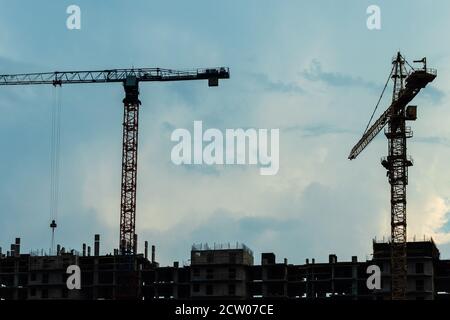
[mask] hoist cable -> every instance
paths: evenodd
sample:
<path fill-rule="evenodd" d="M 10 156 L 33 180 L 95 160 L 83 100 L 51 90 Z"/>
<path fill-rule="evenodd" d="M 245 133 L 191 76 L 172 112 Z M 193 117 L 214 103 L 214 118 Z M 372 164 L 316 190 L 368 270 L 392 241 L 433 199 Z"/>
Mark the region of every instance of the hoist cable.
<path fill-rule="evenodd" d="M 366 127 L 364 131 L 364 135 L 366 133 L 369 128 L 369 127 L 374 116 L 381 101 L 386 89 L 388 85 L 392 75 L 394 71 L 394 66 L 393 66 L 385 84 L 381 94 L 379 98 L 372 114 Z"/>
<path fill-rule="evenodd" d="M 51 123 L 50 152 L 50 216 L 52 232 L 51 249 L 53 255 L 54 247 L 54 234 L 59 208 L 59 182 L 60 160 L 61 123 L 62 103 L 61 94 L 62 96 L 61 88 L 54 87 L 52 98 Z"/>

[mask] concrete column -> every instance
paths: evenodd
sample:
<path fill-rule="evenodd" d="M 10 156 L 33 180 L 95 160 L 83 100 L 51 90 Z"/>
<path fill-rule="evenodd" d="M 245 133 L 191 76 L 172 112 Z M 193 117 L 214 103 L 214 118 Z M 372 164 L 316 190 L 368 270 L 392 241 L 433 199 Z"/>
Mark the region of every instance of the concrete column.
<path fill-rule="evenodd" d="M 138 244 L 138 235 L 136 234 L 133 235 L 134 241 L 134 246 L 133 250 L 135 254 L 137 254 Z"/>
<path fill-rule="evenodd" d="M 15 256 L 18 257 L 20 256 L 20 238 L 16 238 L 15 241 Z"/>
<path fill-rule="evenodd" d="M 145 241 L 144 246 L 145 244 L 144 255 L 145 259 L 148 259 L 148 241 Z"/>
<path fill-rule="evenodd" d="M 95 235 L 94 250 L 94 256 L 99 256 L 100 254 L 100 235 L 98 234 Z"/>

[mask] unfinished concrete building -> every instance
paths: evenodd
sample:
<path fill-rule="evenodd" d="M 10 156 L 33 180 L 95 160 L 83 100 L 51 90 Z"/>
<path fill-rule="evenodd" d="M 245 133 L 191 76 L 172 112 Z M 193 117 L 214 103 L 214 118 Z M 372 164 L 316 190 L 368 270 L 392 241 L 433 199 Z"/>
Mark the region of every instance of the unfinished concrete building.
<path fill-rule="evenodd" d="M 160 267 L 155 260 L 155 247 L 152 246 L 151 259 L 148 255 L 148 245 L 146 241 L 144 253 L 135 255 L 120 255 L 118 249 L 112 254 L 100 255 L 100 237 L 96 235 L 94 245 L 94 251 L 92 255 L 90 247 L 83 244 L 81 253 L 74 250 L 67 251 L 59 246 L 55 255 L 46 255 L 34 253 L 24 254 L 20 252 L 20 239 L 16 239 L 10 250 L 4 254 L 0 253 L 0 299 L 83 299 L 87 300 L 108 299 L 173 299 L 182 300 L 205 299 L 299 299 L 371 300 L 378 299 L 390 299 L 390 244 L 385 242 L 373 242 L 373 255 L 371 259 L 359 262 L 356 256 L 347 261 L 339 261 L 336 255 L 330 254 L 327 262 L 317 262 L 313 259 L 306 259 L 305 264 L 289 264 L 286 258 L 277 263 L 275 253 L 262 253 L 260 263 L 255 265 L 253 252 L 241 243 L 209 246 L 205 244 L 192 246 L 190 264 L 181 266 L 175 261 L 172 266 Z M 408 299 L 450 299 L 450 260 L 441 260 L 439 251 L 432 240 L 408 242 Z M 66 284 L 67 277 L 66 270 L 69 265 L 78 265 L 81 270 L 81 290 L 68 290 Z M 377 264 L 381 270 L 382 286 L 380 290 L 368 290 L 366 283 L 368 277 L 367 266 Z"/>
<path fill-rule="evenodd" d="M 116 249 L 113 254 L 100 255 L 100 236 L 95 234 L 94 249 L 92 256 L 90 246 L 82 245 L 82 253 L 74 250 L 67 251 L 58 244 L 55 255 L 47 255 L 37 252 L 26 254 L 20 254 L 20 238 L 16 238 L 16 243 L 11 245 L 11 250 L 4 254 L 0 253 L 0 299 L 23 300 L 56 299 L 76 299 L 88 300 L 111 299 L 136 299 L 141 296 L 142 271 L 157 268 L 157 263 L 148 260 L 147 253 L 147 242 L 145 254 L 133 255 L 119 255 Z M 81 273 L 81 290 L 67 290 L 66 281 L 70 274 L 65 273 L 70 265 L 76 265 L 80 267 Z M 152 255 L 154 258 L 154 246 Z"/>
<path fill-rule="evenodd" d="M 247 280 L 247 272 L 249 267 L 253 265 L 253 253 L 249 248 L 242 244 L 238 243 L 234 245 L 215 245 L 211 248 L 207 245 L 193 245 L 191 252 L 191 298 L 203 298 L 207 296 L 209 298 L 223 298 L 227 297 L 244 298 L 248 297 Z"/>

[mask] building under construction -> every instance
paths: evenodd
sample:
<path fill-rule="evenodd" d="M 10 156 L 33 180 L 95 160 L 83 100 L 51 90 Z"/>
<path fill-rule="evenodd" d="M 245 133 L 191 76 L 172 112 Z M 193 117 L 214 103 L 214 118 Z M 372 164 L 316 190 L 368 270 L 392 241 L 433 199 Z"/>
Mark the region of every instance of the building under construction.
<path fill-rule="evenodd" d="M 328 262 L 317 262 L 313 259 L 306 259 L 305 264 L 290 264 L 286 258 L 278 262 L 274 253 L 262 253 L 260 262 L 255 264 L 253 252 L 243 244 L 212 245 L 193 245 L 189 264 L 181 265 L 175 261 L 172 266 L 161 267 L 155 260 L 155 247 L 151 246 L 151 256 L 148 255 L 148 245 L 146 241 L 144 253 L 133 255 L 123 255 L 117 250 L 110 254 L 100 256 L 100 237 L 96 234 L 93 253 L 91 247 L 83 243 L 81 252 L 74 250 L 67 251 L 59 245 L 55 255 L 46 255 L 39 252 L 21 253 L 19 237 L 8 251 L 0 254 L 0 299 L 13 300 L 65 299 L 72 300 L 125 299 L 145 300 L 158 299 L 192 300 L 197 299 L 299 299 L 372 300 L 391 299 L 390 250 L 390 243 L 373 241 L 373 256 L 365 261 L 359 261 L 355 255 L 349 261 L 339 261 L 336 255 L 330 253 Z M 450 299 L 450 260 L 441 260 L 439 251 L 432 239 L 408 243 L 407 259 L 408 263 L 407 290 L 407 299 L 416 299 L 435 300 Z M 66 283 L 68 275 L 65 271 L 69 265 L 78 265 L 81 270 L 81 289 L 68 290 Z M 368 277 L 367 266 L 377 264 L 381 271 L 381 290 L 368 290 L 366 283 Z"/>

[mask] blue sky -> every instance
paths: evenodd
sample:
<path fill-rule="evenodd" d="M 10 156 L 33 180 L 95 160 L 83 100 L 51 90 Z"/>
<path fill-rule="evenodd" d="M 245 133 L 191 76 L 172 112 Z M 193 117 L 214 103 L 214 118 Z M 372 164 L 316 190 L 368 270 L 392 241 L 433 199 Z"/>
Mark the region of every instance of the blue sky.
<path fill-rule="evenodd" d="M 449 29 L 450 2 L 446 1 L 221 1 L 0 1 L 0 74 L 12 73 L 140 67 L 187 68 L 213 66 L 229 66 L 232 78 L 211 89 L 202 82 L 174 83 L 146 83 L 141 86 L 141 102 L 137 229 L 139 238 L 157 246 L 157 258 L 164 264 L 188 259 L 191 244 L 195 242 L 244 242 L 255 251 L 257 262 L 261 252 L 272 251 L 299 264 L 306 258 L 326 259 L 330 252 L 345 260 L 356 254 L 363 260 L 371 251 L 371 239 L 389 235 L 389 187 L 379 160 L 388 150 L 382 134 L 353 162 L 347 160 L 348 152 L 361 135 L 389 72 L 391 57 L 400 49 L 409 61 L 427 55 L 429 65 L 438 69 L 438 79 L 414 101 L 419 107 L 419 120 L 412 124 L 415 136 L 409 143 L 409 153 L 415 158 L 415 166 L 411 168 L 408 192 L 408 229 L 410 237 L 433 236 L 445 258 L 450 256 L 450 234 L 447 222 L 450 210 L 450 174 L 447 167 L 450 154 L 450 112 L 445 102 L 449 93 L 450 45 L 440 37 Z M 102 252 L 111 252 L 118 242 L 120 190 L 122 90 L 121 85 L 76 85 L 63 87 L 60 207 L 58 218 L 57 242 L 79 250 L 82 242 L 92 243 L 95 232 L 102 235 Z M 0 87 L 0 145 L 3 155 L 0 159 L 0 243 L 5 249 L 15 236 L 22 236 L 24 250 L 49 247 L 50 151 L 50 128 L 53 88 L 49 86 L 30 87 Z M 192 128 L 193 120 L 202 120 L 205 127 L 223 128 L 280 128 L 280 170 L 277 176 L 260 176 L 256 167 L 177 167 L 170 162 L 170 134 L 174 128 Z M 73 3 L 81 7 L 82 30 L 67 30 L 65 9 Z M 366 7 L 375 3 L 381 7 L 381 30 L 369 31 L 366 27 Z"/>

